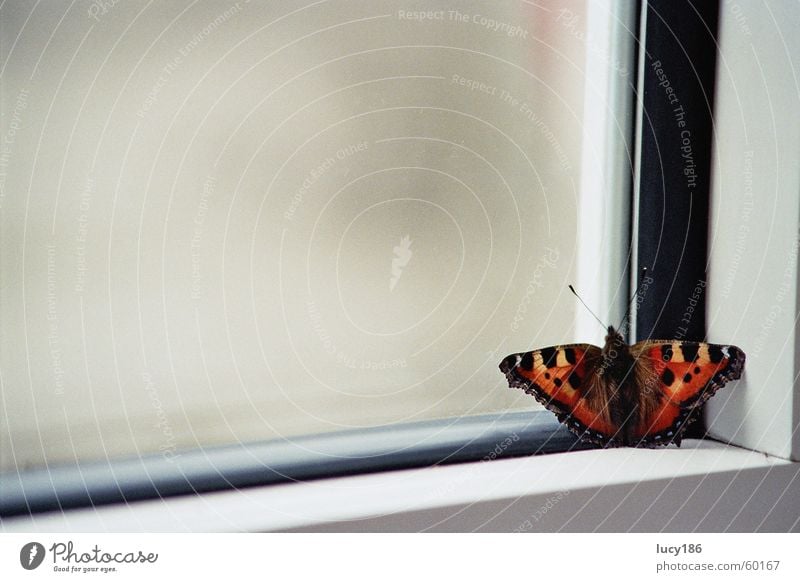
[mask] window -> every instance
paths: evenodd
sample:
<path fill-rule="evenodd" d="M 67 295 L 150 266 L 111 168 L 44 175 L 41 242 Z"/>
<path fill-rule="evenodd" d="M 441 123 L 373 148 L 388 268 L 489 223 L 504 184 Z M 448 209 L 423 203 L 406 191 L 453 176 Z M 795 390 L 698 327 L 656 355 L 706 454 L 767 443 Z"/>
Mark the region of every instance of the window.
<path fill-rule="evenodd" d="M 576 0 L 548 4 L 492 3 L 325 2 L 260 5 L 250 2 L 42 4 L 7 2 L 2 9 L 3 188 L 2 211 L 2 397 L 0 468 L 5 472 L 157 455 L 167 462 L 189 450 L 420 421 L 541 409 L 530 396 L 508 389 L 496 366 L 504 354 L 540 345 L 601 339 L 603 332 L 565 289 L 572 282 L 603 317 L 617 320 L 628 294 L 626 274 L 630 153 L 633 4 L 611 8 Z"/>
<path fill-rule="evenodd" d="M 3 19 L 5 136 L 14 135 L 4 186 L 3 301 L 4 438 L 1 458 L 4 469 L 178 449 L 451 416 L 534 408 L 532 399 L 502 388 L 496 364 L 506 352 L 574 337 L 575 302 L 563 292 L 569 282 L 585 281 L 584 295 L 592 294 L 575 242 L 581 215 L 586 93 L 599 88 L 586 86 L 587 8 L 584 3 L 486 5 L 330 2 L 268 6 L 217 2 L 159 5 L 124 3 L 78 10 L 56 2 L 34 7 L 11 2 Z M 631 72 L 618 63 L 616 83 Z"/>

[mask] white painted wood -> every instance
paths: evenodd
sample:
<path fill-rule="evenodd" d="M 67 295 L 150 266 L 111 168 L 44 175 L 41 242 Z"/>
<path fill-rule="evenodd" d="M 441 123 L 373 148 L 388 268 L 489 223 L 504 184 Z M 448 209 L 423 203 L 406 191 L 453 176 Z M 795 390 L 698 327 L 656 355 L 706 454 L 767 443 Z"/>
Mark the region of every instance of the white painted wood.
<path fill-rule="evenodd" d="M 576 285 L 582 297 L 607 325 L 617 325 L 623 316 L 628 297 L 628 287 L 625 273 L 628 255 L 630 171 L 633 116 L 631 112 L 633 97 L 631 83 L 634 78 L 634 47 L 635 3 L 605 0 L 587 3 L 586 52 L 586 78 L 584 102 L 584 121 L 579 209 L 578 247 Z M 583 308 L 576 310 L 576 336 L 582 341 L 591 341 L 602 344 L 605 332 Z"/>
<path fill-rule="evenodd" d="M 800 465 L 720 443 L 687 440 L 682 448 L 596 450 L 400 471 L 181 497 L 4 520 L 0 524 L 2 532 L 201 531 L 277 531 L 300 528 L 358 531 L 484 530 L 509 532 L 522 527 L 531 531 L 786 531 L 797 528 L 797 508 L 800 504 Z M 719 500 L 719 491 L 726 490 L 724 499 Z"/>
<path fill-rule="evenodd" d="M 715 113 L 715 143 L 713 161 L 707 326 L 709 341 L 737 344 L 748 354 L 744 379 L 720 391 L 707 405 L 707 419 L 712 437 L 785 458 L 800 459 L 800 441 L 798 437 L 799 400 L 796 379 L 798 372 L 798 311 L 797 260 L 800 195 L 800 82 L 800 3 L 768 3 L 743 1 L 736 3 L 722 2 Z"/>

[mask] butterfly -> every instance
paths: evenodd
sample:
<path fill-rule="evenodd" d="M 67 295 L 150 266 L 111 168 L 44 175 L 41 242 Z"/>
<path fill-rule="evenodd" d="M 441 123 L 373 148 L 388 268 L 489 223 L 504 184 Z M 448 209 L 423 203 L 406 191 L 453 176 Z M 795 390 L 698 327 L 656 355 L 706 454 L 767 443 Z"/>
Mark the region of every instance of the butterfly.
<path fill-rule="evenodd" d="M 561 345 L 510 355 L 502 360 L 500 367 L 512 388 L 519 388 L 532 395 L 581 439 L 605 447 L 629 446 L 650 448 L 671 443 L 680 444 L 683 431 L 694 419 L 694 413 L 727 382 L 740 378 L 745 362 L 745 353 L 737 346 L 678 340 L 648 340 L 629 345 L 613 326 L 609 326 L 603 348 L 588 344 Z"/>

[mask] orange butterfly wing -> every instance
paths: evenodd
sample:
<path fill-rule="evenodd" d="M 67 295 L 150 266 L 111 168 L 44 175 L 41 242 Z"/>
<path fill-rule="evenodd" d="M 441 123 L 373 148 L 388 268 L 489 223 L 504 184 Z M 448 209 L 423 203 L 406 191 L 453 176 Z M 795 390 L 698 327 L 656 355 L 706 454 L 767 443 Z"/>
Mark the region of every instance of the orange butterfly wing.
<path fill-rule="evenodd" d="M 532 395 L 549 410 L 555 413 L 559 421 L 583 439 L 605 446 L 614 446 L 620 444 L 617 439 L 617 429 L 605 421 L 597 414 L 588 408 L 582 398 L 581 389 L 586 384 L 588 375 L 595 369 L 596 362 L 601 358 L 601 348 L 588 344 L 571 344 L 573 345 L 555 346 L 533 351 L 509 355 L 500 363 L 500 368 L 506 376 L 511 387 L 523 389 L 527 393 Z"/>
<path fill-rule="evenodd" d="M 738 379 L 744 367 L 745 353 L 738 347 L 686 341 L 656 341 L 648 340 L 633 345 L 630 350 L 637 364 L 646 371 L 638 376 L 645 379 L 637 386 L 641 390 L 656 390 L 661 396 L 661 404 L 655 412 L 642 420 L 636 431 L 636 436 L 641 446 L 649 446 L 673 443 L 680 444 L 681 436 L 686 427 L 693 421 L 692 414 L 730 380 Z"/>

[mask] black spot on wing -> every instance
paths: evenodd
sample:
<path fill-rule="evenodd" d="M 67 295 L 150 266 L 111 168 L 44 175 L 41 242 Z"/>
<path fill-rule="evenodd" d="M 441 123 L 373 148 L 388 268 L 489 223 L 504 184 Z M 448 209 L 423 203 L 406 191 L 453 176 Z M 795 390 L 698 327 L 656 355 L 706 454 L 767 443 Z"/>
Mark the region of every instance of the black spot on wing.
<path fill-rule="evenodd" d="M 521 358 L 519 366 L 523 369 L 529 371 L 533 370 L 533 356 L 531 352 L 523 354 L 522 358 Z"/>
<path fill-rule="evenodd" d="M 540 350 L 543 362 L 546 368 L 551 368 L 556 367 L 557 354 L 558 350 L 554 347 L 548 347 Z"/>
<path fill-rule="evenodd" d="M 560 378 L 556 377 L 553 381 L 556 387 L 560 388 L 562 385 L 562 381 Z"/>
<path fill-rule="evenodd" d="M 568 348 L 564 350 L 564 354 L 566 359 L 569 364 L 573 365 L 577 363 L 576 355 L 575 350 L 571 348 Z"/>
<path fill-rule="evenodd" d="M 577 389 L 579 388 L 581 384 L 581 380 L 579 376 L 574 372 L 571 372 L 568 378 L 568 382 L 573 389 Z"/>
<path fill-rule="evenodd" d="M 673 350 L 671 344 L 663 344 L 661 347 L 662 357 L 662 361 L 667 362 L 671 361 L 673 356 Z"/>
<path fill-rule="evenodd" d="M 662 375 L 662 382 L 667 386 L 671 386 L 675 379 L 674 373 L 668 368 L 665 369 Z"/>
<path fill-rule="evenodd" d="M 699 346 L 696 344 L 687 344 L 689 343 L 680 345 L 681 351 L 685 362 L 694 362 L 697 358 Z"/>
<path fill-rule="evenodd" d="M 721 347 L 716 345 L 709 345 L 708 351 L 711 362 L 715 363 L 719 363 L 724 357 Z"/>
<path fill-rule="evenodd" d="M 683 377 L 683 382 L 686 383 L 687 383 L 691 382 L 692 378 L 692 375 L 688 373 Z"/>

